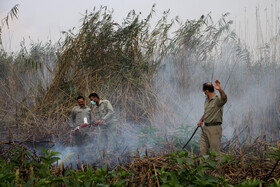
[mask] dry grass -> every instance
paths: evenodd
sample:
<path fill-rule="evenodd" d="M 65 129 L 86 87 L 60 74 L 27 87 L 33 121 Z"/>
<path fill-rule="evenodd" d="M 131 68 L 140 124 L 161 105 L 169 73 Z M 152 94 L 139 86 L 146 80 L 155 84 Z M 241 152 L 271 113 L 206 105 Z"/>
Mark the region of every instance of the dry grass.
<path fill-rule="evenodd" d="M 85 15 L 79 34 L 75 35 L 70 32 L 65 33 L 67 37 L 63 44 L 53 47 L 49 45 L 34 45 L 31 52 L 22 50 L 17 56 L 10 56 L 1 50 L 0 99 L 0 122 L 4 124 L 1 130 L 7 132 L 1 136 L 7 136 L 8 128 L 16 129 L 21 133 L 16 133 L 18 139 L 31 141 L 36 136 L 38 141 L 55 139 L 65 145 L 69 144 L 68 119 L 72 108 L 76 103 L 75 98 L 79 95 L 87 96 L 92 92 L 98 92 L 102 98 L 109 99 L 115 107 L 122 127 L 126 128 L 129 123 L 144 126 L 152 126 L 163 130 L 160 135 L 165 136 L 164 130 L 173 133 L 178 126 L 177 122 L 181 118 L 179 113 L 173 112 L 184 107 L 180 103 L 190 91 L 195 89 L 204 80 L 213 78 L 215 73 L 225 80 L 229 94 L 237 98 L 245 95 L 248 85 L 261 83 L 262 78 L 269 74 L 271 79 L 266 85 L 265 89 L 273 89 L 269 96 L 274 103 L 264 108 L 260 114 L 253 109 L 263 107 L 261 102 L 254 108 L 248 111 L 243 119 L 234 117 L 234 113 L 228 112 L 234 119 L 228 124 L 234 126 L 237 122 L 247 128 L 237 129 L 233 138 L 224 143 L 224 152 L 234 156 L 214 175 L 222 174 L 226 178 L 236 184 L 250 177 L 263 180 L 272 168 L 274 163 L 265 156 L 269 146 L 276 144 L 266 136 L 271 132 L 272 140 L 279 139 L 279 133 L 274 129 L 279 129 L 279 89 L 277 88 L 279 67 L 278 60 L 280 55 L 275 51 L 262 59 L 252 59 L 248 51 L 232 33 L 227 33 L 230 24 L 224 17 L 215 25 L 208 16 L 195 20 L 182 22 L 175 20 L 168 21 L 168 13 L 164 14 L 155 27 L 151 28 L 150 22 L 154 14 L 153 9 L 146 19 L 142 19 L 132 11 L 121 25 L 114 22 L 111 13 L 104 8 Z M 168 157 L 151 153 L 153 157 L 148 155 L 131 157 L 131 162 L 121 168 L 135 173 L 137 177 L 131 180 L 140 182 L 145 181 L 150 185 L 154 185 L 158 182 L 150 176 L 155 175 L 155 168 L 159 169 L 164 166 L 171 170 L 176 170 L 177 165 L 168 166 Z M 164 137 L 161 153 L 165 153 L 176 150 L 174 139 Z M 160 94 L 159 90 L 168 83 L 172 83 L 172 87 L 167 87 L 168 93 Z M 259 115 L 264 116 L 256 129 L 254 119 Z M 170 74 L 171 79 L 165 79 L 166 74 L 160 74 L 167 66 Z M 176 31 L 170 36 L 171 29 L 176 24 L 180 25 Z M 261 96 L 263 87 L 257 87 L 256 94 Z M 276 47 L 279 36 L 276 36 L 271 45 Z M 47 83 L 41 83 L 47 74 L 50 76 Z M 279 177 L 279 165 L 274 173 L 274 177 Z M 202 69 L 199 75 L 195 73 L 198 69 Z M 81 166 L 86 171 L 87 163 Z M 224 62 L 217 66 L 217 61 Z M 173 109 L 170 103 L 174 104 Z"/>

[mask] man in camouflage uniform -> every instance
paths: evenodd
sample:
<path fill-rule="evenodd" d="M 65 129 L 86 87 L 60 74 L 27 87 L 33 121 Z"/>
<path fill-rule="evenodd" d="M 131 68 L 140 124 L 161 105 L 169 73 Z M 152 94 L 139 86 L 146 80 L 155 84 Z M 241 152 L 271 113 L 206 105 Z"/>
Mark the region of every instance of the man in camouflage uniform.
<path fill-rule="evenodd" d="M 197 125 L 200 127 L 204 124 L 204 133 L 201 134 L 200 151 L 200 155 L 205 155 L 208 150 L 212 151 L 218 154 L 220 153 L 220 147 L 222 134 L 222 130 L 223 112 L 223 106 L 227 101 L 227 96 L 223 90 L 222 90 L 220 81 L 216 79 L 215 84 L 215 86 L 211 83 L 208 82 L 203 84 L 203 89 L 202 89 L 206 97 L 206 99 L 204 105 L 204 114 L 200 120 Z M 216 95 L 214 89 L 214 88 L 219 91 L 220 95 Z"/>
<path fill-rule="evenodd" d="M 104 147 L 105 150 L 109 144 L 114 140 L 116 131 L 116 127 L 118 122 L 111 104 L 108 100 L 101 100 L 98 95 L 99 94 L 93 93 L 89 95 L 89 99 L 91 100 L 91 104 L 96 106 L 94 110 L 95 123 L 93 123 L 97 126 L 98 125 L 100 129 L 98 141 L 100 146 Z"/>
<path fill-rule="evenodd" d="M 71 113 L 70 124 L 69 124 L 72 130 L 71 137 L 72 141 L 72 145 L 76 145 L 81 147 L 84 146 L 85 146 L 90 143 L 89 128 L 88 126 L 82 128 L 81 125 L 87 123 L 89 123 L 94 120 L 91 108 L 85 105 L 85 98 L 82 96 L 77 97 L 78 106 L 76 106 L 73 108 Z M 73 134 L 73 130 L 80 125 L 81 129 L 80 127 L 81 132 L 78 131 L 80 130 L 76 130 Z"/>

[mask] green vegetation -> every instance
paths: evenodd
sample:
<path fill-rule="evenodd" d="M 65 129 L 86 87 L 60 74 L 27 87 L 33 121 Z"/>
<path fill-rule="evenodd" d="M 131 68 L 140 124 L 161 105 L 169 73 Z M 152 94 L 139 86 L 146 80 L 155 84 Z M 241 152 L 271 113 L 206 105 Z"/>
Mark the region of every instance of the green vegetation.
<path fill-rule="evenodd" d="M 0 185 L 5 186 L 185 186 L 257 186 L 261 185 L 276 186 L 280 184 L 280 170 L 276 163 L 280 158 L 279 146 L 273 151 L 269 150 L 269 146 L 275 146 L 279 135 L 279 109 L 280 103 L 279 86 L 279 34 L 273 37 L 270 43 L 262 44 L 258 52 L 251 52 L 230 29 L 231 22 L 225 13 L 217 23 L 213 22 L 210 15 L 202 16 L 197 20 L 189 20 L 183 21 L 178 18 L 170 19 L 167 10 L 156 23 L 152 24 L 152 19 L 155 14 L 154 6 L 149 15 L 144 19 L 132 10 L 121 24 L 114 22 L 112 13 L 103 7 L 85 15 L 79 32 L 74 35 L 72 31 L 64 32 L 65 40 L 55 44 L 33 43 L 28 51 L 23 43 L 20 52 L 10 54 L 0 49 L 0 114 L 1 134 L 11 129 L 17 133 L 17 138 L 27 140 L 34 136 L 38 139 L 55 139 L 65 145 L 69 145 L 69 135 L 68 118 L 72 107 L 76 104 L 75 97 L 81 94 L 85 96 L 92 92 L 97 92 L 103 98 L 109 99 L 113 103 L 120 121 L 119 131 L 140 129 L 139 133 L 134 134 L 139 140 L 136 144 L 153 150 L 153 157 L 146 152 L 145 156 L 138 154 L 132 158 L 132 162 L 111 168 L 106 166 L 96 168 L 86 163 L 78 165 L 78 170 L 59 162 L 59 153 L 42 149 L 41 155 L 22 145 L 8 149 L 1 143 L 0 156 Z M 191 152 L 182 152 L 178 151 L 189 138 L 193 130 L 186 120 L 190 111 L 183 110 L 195 108 L 189 101 L 197 99 L 192 94 L 199 90 L 203 82 L 210 81 L 215 77 L 221 78 L 232 101 L 238 100 L 243 104 L 232 112 L 229 105 L 225 113 L 229 120 L 224 124 L 234 128 L 234 137 L 224 141 L 221 156 L 211 154 L 204 157 L 196 157 L 199 135 L 195 136 L 191 144 Z M 18 10 L 16 5 L 9 18 L 16 17 Z M 275 165 L 273 174 L 268 177 Z M 8 137 L 6 133 L 1 137 Z M 238 117 L 237 112 L 243 115 Z"/>
<path fill-rule="evenodd" d="M 267 183 L 263 180 L 253 178 L 249 178 L 245 181 L 240 182 L 234 181 L 229 181 L 226 177 L 225 171 L 229 168 L 232 162 L 236 162 L 235 156 L 230 157 L 224 156 L 219 159 L 216 154 L 211 154 L 201 157 L 194 157 L 188 152 L 177 151 L 160 157 L 149 157 L 137 158 L 130 164 L 123 166 L 117 166 L 113 168 L 109 168 L 105 165 L 100 168 L 94 168 L 89 165 L 81 165 L 78 169 L 74 169 L 55 164 L 59 159 L 57 156 L 59 152 L 47 151 L 41 147 L 41 156 L 30 151 L 24 146 L 9 149 L 8 157 L 1 156 L 0 166 L 0 182 L 1 186 L 137 186 L 141 185 L 146 186 L 232 186 L 250 186 L 254 187 Z M 279 185 L 280 179 L 272 178 L 266 186 L 275 186 Z M 272 153 L 275 155 L 280 156 L 278 151 Z"/>

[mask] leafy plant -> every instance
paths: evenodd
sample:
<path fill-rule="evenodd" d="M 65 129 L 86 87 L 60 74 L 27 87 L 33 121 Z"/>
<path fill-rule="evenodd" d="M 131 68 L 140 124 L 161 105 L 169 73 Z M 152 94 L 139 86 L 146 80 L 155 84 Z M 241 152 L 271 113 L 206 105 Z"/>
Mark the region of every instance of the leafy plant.
<path fill-rule="evenodd" d="M 237 185 L 235 186 L 240 187 L 258 187 L 260 184 L 265 183 L 263 181 L 255 179 L 256 178 L 253 179 L 249 178 L 248 180 L 244 181 Z"/>
<path fill-rule="evenodd" d="M 213 159 L 217 156 L 213 154 L 201 157 L 191 157 L 188 152 L 175 152 L 171 154 L 167 156 L 170 161 L 168 168 L 164 167 L 157 170 L 158 175 L 160 180 L 160 184 L 163 186 L 227 186 L 228 182 L 222 178 L 218 178 L 208 173 L 207 171 L 212 170 L 216 170 L 217 161 Z M 170 167 L 174 165 L 178 165 L 177 169 L 169 171 L 168 169 Z"/>

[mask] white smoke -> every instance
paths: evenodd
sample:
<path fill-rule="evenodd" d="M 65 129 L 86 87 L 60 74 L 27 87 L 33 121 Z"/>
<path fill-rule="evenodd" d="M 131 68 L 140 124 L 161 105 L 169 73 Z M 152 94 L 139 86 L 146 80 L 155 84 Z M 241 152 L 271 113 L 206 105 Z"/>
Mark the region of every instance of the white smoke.
<path fill-rule="evenodd" d="M 224 107 L 223 132 L 223 141 L 227 141 L 237 134 L 241 132 L 240 137 L 243 141 L 250 141 L 259 136 L 266 136 L 272 139 L 279 138 L 279 109 L 277 112 L 277 104 L 279 104 L 279 92 L 280 68 L 278 63 L 270 64 L 263 60 L 255 60 L 249 52 L 243 48 L 234 40 L 228 40 L 223 43 L 219 50 L 210 53 L 207 59 L 203 61 L 198 61 L 191 55 L 179 56 L 169 56 L 163 59 L 161 67 L 154 78 L 154 84 L 158 98 L 156 110 L 151 126 L 148 125 L 128 123 L 122 125 L 119 129 L 121 133 L 117 137 L 121 143 L 111 145 L 104 153 L 102 149 L 107 142 L 92 143 L 86 148 L 88 152 L 86 156 L 80 156 L 80 160 L 85 160 L 91 163 L 107 163 L 114 164 L 123 163 L 138 151 L 140 155 L 144 155 L 146 148 L 155 152 L 163 152 L 170 150 L 180 149 L 188 139 L 196 127 L 199 120 L 203 113 L 205 99 L 202 92 L 202 84 L 206 82 L 213 82 L 217 79 L 221 81 L 222 86 L 228 97 L 228 101 Z M 73 152 L 79 152 L 79 148 L 59 147 L 58 149 L 62 153 L 62 159 Z M 199 142 L 199 132 L 192 142 Z"/>

